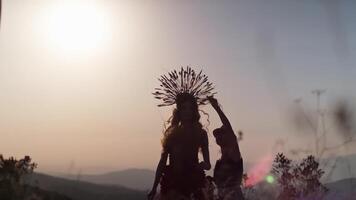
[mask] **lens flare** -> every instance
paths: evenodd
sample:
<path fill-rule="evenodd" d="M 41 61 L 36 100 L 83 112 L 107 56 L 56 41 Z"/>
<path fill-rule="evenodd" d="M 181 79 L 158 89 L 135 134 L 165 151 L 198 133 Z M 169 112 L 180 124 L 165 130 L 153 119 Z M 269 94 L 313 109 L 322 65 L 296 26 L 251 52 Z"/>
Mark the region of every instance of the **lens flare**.
<path fill-rule="evenodd" d="M 265 177 L 267 183 L 273 184 L 275 180 L 274 176 L 270 175 L 267 175 L 266 178 Z"/>
<path fill-rule="evenodd" d="M 246 181 L 246 185 L 248 186 L 252 186 L 257 184 L 262 181 L 264 181 L 266 177 L 270 172 L 272 164 L 273 158 L 271 154 L 267 154 L 269 155 L 264 156 L 260 161 L 247 172 L 248 179 Z"/>

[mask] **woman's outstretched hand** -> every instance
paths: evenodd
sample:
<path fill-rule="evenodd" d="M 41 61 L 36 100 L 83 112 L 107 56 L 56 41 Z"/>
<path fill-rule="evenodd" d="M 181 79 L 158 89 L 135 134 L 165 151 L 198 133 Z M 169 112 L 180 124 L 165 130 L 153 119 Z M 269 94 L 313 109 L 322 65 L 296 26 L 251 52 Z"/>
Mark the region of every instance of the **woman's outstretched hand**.
<path fill-rule="evenodd" d="M 154 200 L 154 198 L 156 194 L 156 189 L 153 188 L 148 194 L 147 197 L 148 200 Z"/>
<path fill-rule="evenodd" d="M 219 104 L 217 100 L 217 99 L 212 96 L 208 96 L 207 98 L 214 109 L 215 108 L 219 108 Z"/>

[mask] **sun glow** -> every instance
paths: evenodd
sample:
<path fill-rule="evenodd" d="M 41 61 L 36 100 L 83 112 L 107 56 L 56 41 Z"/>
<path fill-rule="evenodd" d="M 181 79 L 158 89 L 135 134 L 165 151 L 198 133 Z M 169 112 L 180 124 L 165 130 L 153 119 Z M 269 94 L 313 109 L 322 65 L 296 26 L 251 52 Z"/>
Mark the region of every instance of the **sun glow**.
<path fill-rule="evenodd" d="M 111 37 L 110 34 L 110 19 L 107 14 L 101 7 L 95 4 L 75 2 L 70 2 L 62 3 L 50 6 L 46 11 L 46 15 L 44 17 L 46 21 L 45 27 L 50 43 L 54 46 L 56 50 L 60 50 L 62 52 L 73 54 L 86 54 L 94 52 L 103 47 L 107 44 Z"/>

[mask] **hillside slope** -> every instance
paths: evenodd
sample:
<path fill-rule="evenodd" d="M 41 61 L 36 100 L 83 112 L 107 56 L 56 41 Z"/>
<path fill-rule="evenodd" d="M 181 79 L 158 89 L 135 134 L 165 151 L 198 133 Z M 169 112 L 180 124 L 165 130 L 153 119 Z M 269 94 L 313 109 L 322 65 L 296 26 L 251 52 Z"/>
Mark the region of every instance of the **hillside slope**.
<path fill-rule="evenodd" d="M 95 184 L 81 181 L 70 180 L 62 178 L 53 177 L 48 175 L 35 173 L 36 174 L 26 177 L 26 182 L 31 185 L 36 186 L 44 190 L 53 191 L 64 195 L 69 197 L 74 200 L 115 200 L 120 199 L 131 200 L 135 200 L 144 199 L 146 195 L 144 192 L 139 191 L 118 186 L 102 185 Z"/>

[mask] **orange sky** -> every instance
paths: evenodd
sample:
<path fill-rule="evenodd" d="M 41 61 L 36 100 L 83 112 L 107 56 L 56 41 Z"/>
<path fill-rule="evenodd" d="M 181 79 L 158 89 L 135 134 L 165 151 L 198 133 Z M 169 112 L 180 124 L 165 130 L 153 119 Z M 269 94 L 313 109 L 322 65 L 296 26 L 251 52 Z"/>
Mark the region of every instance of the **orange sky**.
<path fill-rule="evenodd" d="M 39 165 L 41 171 L 64 172 L 73 170 L 94 173 L 127 168 L 154 168 L 159 158 L 163 122 L 170 116 L 171 108 L 159 108 L 151 93 L 158 84 L 157 77 L 177 67 L 189 65 L 198 70 L 202 69 L 216 85 L 217 96 L 236 130 L 242 129 L 246 135 L 240 144 L 243 155 L 247 161 L 256 161 L 276 150 L 275 143 L 279 140 L 285 140 L 285 149 L 313 145 L 306 135 L 300 136 L 290 125 L 289 110 L 295 98 L 303 97 L 308 105 L 313 106 L 316 98 L 309 92 L 316 88 L 328 88 L 322 103 L 327 106 L 336 97 L 354 98 L 355 93 L 349 85 L 354 82 L 355 68 L 350 66 L 355 63 L 355 29 L 349 29 L 347 20 L 339 19 L 345 24 L 349 39 L 348 54 L 342 62 L 333 50 L 332 33 L 328 28 L 327 19 L 321 5 L 314 4 L 310 11 L 296 2 L 277 4 L 266 9 L 261 1 L 246 1 L 218 3 L 214 2 L 203 4 L 194 3 L 110 1 L 85 1 L 4 0 L 3 5 L 2 21 L 0 35 L 0 152 L 7 156 L 13 155 L 18 157 L 29 154 Z M 210 114 L 209 132 L 220 125 L 219 119 L 209 106 L 201 108 Z M 219 156 L 218 148 L 210 134 L 211 159 L 213 163 Z M 287 12 L 294 4 L 299 5 L 298 10 Z M 353 153 L 355 149 L 349 148 L 339 153 Z M 315 16 L 310 23 L 303 16 Z M 346 4 L 341 7 L 349 15 Z M 314 27 L 313 23 L 319 23 L 321 27 Z M 291 19 L 284 21 L 286 15 Z"/>

